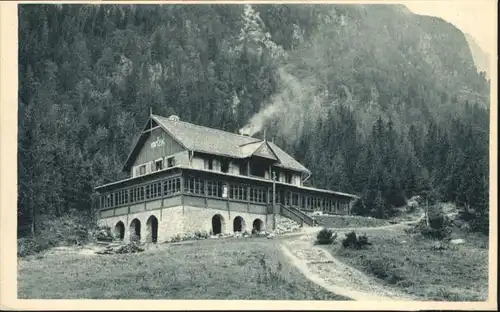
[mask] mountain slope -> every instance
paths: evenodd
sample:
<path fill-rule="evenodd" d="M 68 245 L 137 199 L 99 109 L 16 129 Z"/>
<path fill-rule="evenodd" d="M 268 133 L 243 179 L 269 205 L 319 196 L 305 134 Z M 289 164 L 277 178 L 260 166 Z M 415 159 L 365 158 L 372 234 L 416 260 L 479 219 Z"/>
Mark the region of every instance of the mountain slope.
<path fill-rule="evenodd" d="M 464 34 L 466 38 L 473 58 L 478 71 L 480 72 L 483 71 L 486 73 L 486 77 L 489 78 L 490 64 L 490 57 L 488 53 L 484 52 L 471 35 L 467 33 Z"/>
<path fill-rule="evenodd" d="M 269 137 L 311 169 L 314 186 L 361 194 L 367 203 L 360 212 L 384 217 L 411 195 L 426 191 L 444 199 L 482 207 L 487 194 L 488 142 L 488 84 L 477 72 L 465 37 L 458 29 L 440 19 L 414 15 L 401 6 L 377 5 L 51 5 L 21 5 L 19 11 L 19 184 L 19 210 L 22 221 L 28 215 L 59 216 L 74 211 L 90 211 L 94 186 L 125 177 L 120 170 L 135 136 L 152 108 L 155 114 L 166 116 L 176 114 L 183 120 L 232 132 L 244 128 L 256 133 L 265 128 Z"/>
<path fill-rule="evenodd" d="M 393 5 L 333 5 L 311 8 L 314 28 L 307 37 L 299 38 L 298 43 L 289 52 L 289 57 L 282 62 L 278 77 L 280 91 L 265 103 L 266 110 L 261 113 L 263 118 L 276 117 L 278 125 L 292 141 L 297 139 L 305 125 L 325 116 L 329 107 L 343 103 L 355 110 L 362 124 L 367 126 L 362 132 L 368 131 L 380 114 L 386 119 L 392 118 L 398 129 L 416 119 L 431 119 L 446 120 L 451 115 L 463 113 L 463 106 L 456 103 L 475 102 L 484 107 L 489 105 L 487 85 L 476 72 L 473 60 L 463 33 L 452 25 L 438 18 L 416 15 L 409 12 L 405 7 Z M 254 118 L 249 123 L 262 124 L 261 118 Z M 260 131 L 257 126 L 250 124 L 246 128 Z M 291 112 L 291 117 L 280 115 L 281 111 Z M 294 24 L 300 30 L 310 25 Z M 285 45 L 284 41 L 277 44 Z"/>

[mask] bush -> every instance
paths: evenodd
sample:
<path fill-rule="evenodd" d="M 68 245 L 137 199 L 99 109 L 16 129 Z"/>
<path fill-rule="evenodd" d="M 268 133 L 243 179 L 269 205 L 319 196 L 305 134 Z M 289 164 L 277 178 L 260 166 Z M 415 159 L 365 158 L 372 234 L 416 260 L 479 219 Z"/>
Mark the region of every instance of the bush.
<path fill-rule="evenodd" d="M 440 239 L 440 240 L 445 238 L 448 237 L 451 232 L 450 228 L 444 227 L 436 229 L 435 229 L 431 227 L 425 227 L 421 228 L 421 234 L 425 237 Z"/>
<path fill-rule="evenodd" d="M 364 234 L 359 236 L 358 237 L 354 231 L 352 231 L 344 235 L 347 236 L 343 239 L 342 244 L 344 248 L 348 248 L 359 249 L 363 248 L 364 246 L 371 245 L 372 243 L 368 241 L 368 238 L 366 234 Z"/>
<path fill-rule="evenodd" d="M 479 232 L 485 235 L 489 235 L 489 222 L 488 218 L 484 217 L 477 217 L 470 222 L 471 231 L 478 232 Z"/>
<path fill-rule="evenodd" d="M 429 224 L 430 228 L 435 229 L 435 230 L 442 229 L 446 226 L 445 217 L 442 215 L 438 215 L 434 216 L 429 216 Z"/>
<path fill-rule="evenodd" d="M 206 239 L 210 237 L 210 234 L 208 232 L 204 231 L 196 231 L 195 233 L 195 237 L 198 239 Z"/>
<path fill-rule="evenodd" d="M 332 244 L 335 240 L 338 234 L 331 229 L 324 228 L 317 234 L 316 243 L 322 245 Z"/>
<path fill-rule="evenodd" d="M 98 241 L 112 241 L 113 239 L 113 235 L 109 226 L 101 226 L 103 227 L 99 227 L 96 231 L 95 236 Z"/>
<path fill-rule="evenodd" d="M 38 253 L 51 247 L 53 247 L 52 242 L 49 241 L 38 236 L 31 237 L 21 238 L 17 240 L 18 246 L 17 252 L 18 256 L 23 257 L 34 254 Z"/>
<path fill-rule="evenodd" d="M 439 205 L 434 205 L 430 207 L 429 206 L 428 215 L 429 226 L 427 226 L 426 221 L 422 220 L 420 224 L 416 225 L 420 228 L 420 232 L 424 237 L 428 237 L 438 239 L 443 239 L 449 236 L 451 232 L 451 223 L 444 214 L 442 207 Z"/>
<path fill-rule="evenodd" d="M 382 259 L 377 259 L 373 260 L 367 259 L 364 264 L 369 272 L 376 277 L 385 281 L 390 284 L 397 284 L 404 280 L 404 277 L 399 273 L 395 264 L 388 261 L 380 260 Z"/>
<path fill-rule="evenodd" d="M 171 238 L 171 242 L 180 242 L 182 240 L 182 236 L 181 238 L 180 234 L 177 234 Z"/>
<path fill-rule="evenodd" d="M 68 215 L 58 218 L 49 218 L 40 220 L 39 229 L 34 237 L 32 236 L 18 239 L 18 255 L 22 257 L 28 255 L 40 252 L 46 249 L 58 246 L 69 246 L 85 244 L 89 239 L 89 229 L 94 228 L 93 223 L 90 219 L 84 216 L 74 215 Z"/>

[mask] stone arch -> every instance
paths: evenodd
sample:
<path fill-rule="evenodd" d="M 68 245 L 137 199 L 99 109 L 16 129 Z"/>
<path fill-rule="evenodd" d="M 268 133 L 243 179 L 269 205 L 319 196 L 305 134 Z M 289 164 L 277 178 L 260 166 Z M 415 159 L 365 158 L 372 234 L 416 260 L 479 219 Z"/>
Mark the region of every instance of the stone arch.
<path fill-rule="evenodd" d="M 262 220 L 258 218 L 254 220 L 252 225 L 252 229 L 259 232 L 264 230 L 264 224 Z"/>
<path fill-rule="evenodd" d="M 219 214 L 217 214 L 212 217 L 212 233 L 215 235 L 222 233 L 224 233 L 225 226 L 225 222 L 223 216 Z"/>
<path fill-rule="evenodd" d="M 153 215 L 151 215 L 148 219 L 146 223 L 147 233 L 147 242 L 149 242 L 156 243 L 158 238 L 158 219 Z"/>
<path fill-rule="evenodd" d="M 141 223 L 139 219 L 136 218 L 132 220 L 130 224 L 130 240 L 131 242 L 135 241 L 136 242 L 140 242 L 141 240 Z"/>
<path fill-rule="evenodd" d="M 244 220 L 241 216 L 237 216 L 233 221 L 233 232 L 244 232 L 246 228 L 246 224 Z"/>
<path fill-rule="evenodd" d="M 120 221 L 115 225 L 113 234 L 114 234 L 115 239 L 123 240 L 125 235 L 125 226 L 123 222 L 121 221 Z"/>

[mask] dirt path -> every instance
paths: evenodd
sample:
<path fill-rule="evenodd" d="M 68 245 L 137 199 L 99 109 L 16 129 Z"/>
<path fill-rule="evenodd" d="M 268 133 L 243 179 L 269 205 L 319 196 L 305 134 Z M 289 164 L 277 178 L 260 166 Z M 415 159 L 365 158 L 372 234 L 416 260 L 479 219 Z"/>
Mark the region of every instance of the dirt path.
<path fill-rule="evenodd" d="M 300 236 L 295 236 L 283 241 L 281 244 L 282 251 L 289 259 L 309 280 L 326 289 L 337 294 L 357 300 L 414 300 L 417 299 L 394 289 L 390 289 L 371 277 L 333 257 L 332 254 L 321 247 L 313 245 L 315 234 L 312 230 Z M 364 229 L 357 229 L 357 231 L 372 230 L 376 228 L 368 228 Z M 339 229 L 339 232 L 349 231 L 347 229 Z M 395 226 L 391 225 L 383 228 L 391 228 Z"/>

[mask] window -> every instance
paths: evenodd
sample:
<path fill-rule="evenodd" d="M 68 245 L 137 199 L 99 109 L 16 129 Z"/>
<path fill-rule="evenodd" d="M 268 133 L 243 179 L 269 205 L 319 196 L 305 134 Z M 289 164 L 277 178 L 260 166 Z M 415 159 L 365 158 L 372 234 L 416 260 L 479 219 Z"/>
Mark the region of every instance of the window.
<path fill-rule="evenodd" d="M 229 160 L 225 159 L 221 160 L 221 171 L 225 173 L 227 173 L 229 170 Z"/>
<path fill-rule="evenodd" d="M 140 175 L 144 175 L 146 172 L 146 165 L 141 165 L 139 168 L 139 173 Z"/>
<path fill-rule="evenodd" d="M 230 185 L 230 189 L 229 196 L 231 199 L 242 200 L 246 200 L 247 198 L 246 193 L 247 187 L 243 185 Z"/>
<path fill-rule="evenodd" d="M 238 164 L 239 174 L 241 175 L 248 175 L 248 162 L 242 162 Z"/>
<path fill-rule="evenodd" d="M 292 205 L 294 206 L 298 206 L 299 204 L 299 194 L 297 193 L 292 193 Z"/>
<path fill-rule="evenodd" d="M 167 160 L 167 167 L 169 168 L 175 166 L 175 157 L 168 157 Z"/>
<path fill-rule="evenodd" d="M 276 191 L 275 195 L 275 199 L 276 203 L 280 203 L 281 201 L 281 196 L 282 198 L 281 193 L 280 191 Z"/>
<path fill-rule="evenodd" d="M 265 189 L 259 188 L 252 188 L 254 187 L 250 188 L 250 201 L 259 203 L 263 203 L 266 202 L 266 198 L 265 193 L 266 195 Z"/>
<path fill-rule="evenodd" d="M 210 196 L 217 196 L 217 184 L 215 182 L 211 181 L 207 181 L 207 195 Z"/>
<path fill-rule="evenodd" d="M 131 204 L 136 202 L 135 189 L 131 189 L 130 192 L 130 202 Z"/>
<path fill-rule="evenodd" d="M 139 201 L 143 201 L 145 197 L 144 198 L 145 193 L 144 195 L 145 191 L 144 193 L 144 187 L 140 186 L 142 187 L 139 187 Z"/>
<path fill-rule="evenodd" d="M 164 195 L 167 196 L 180 192 L 180 178 L 170 178 L 172 179 L 165 180 L 163 183 L 163 185 Z M 158 187 L 161 188 L 161 183 L 159 183 Z"/>
<path fill-rule="evenodd" d="M 178 178 L 174 179 L 174 193 L 179 193 L 181 190 L 181 178 Z"/>
<path fill-rule="evenodd" d="M 285 183 L 291 184 L 292 182 L 292 174 L 290 173 L 285 173 Z"/>
<path fill-rule="evenodd" d="M 168 180 L 164 181 L 164 194 L 166 195 L 170 195 L 174 193 L 174 185 L 173 180 Z"/>
<path fill-rule="evenodd" d="M 212 181 L 208 181 L 206 182 L 207 186 L 207 195 L 210 196 L 219 197 L 223 197 L 223 184 L 220 182 Z M 227 189 L 226 191 L 226 197 L 227 195 Z"/>
<path fill-rule="evenodd" d="M 152 183 L 154 184 L 150 185 L 151 190 L 150 191 L 151 195 L 150 193 L 150 198 L 153 199 L 158 197 L 159 196 L 158 191 L 158 189 L 157 184 L 159 183 Z"/>
<path fill-rule="evenodd" d="M 163 168 L 163 159 L 159 159 L 155 161 L 155 171 L 162 170 Z"/>
<path fill-rule="evenodd" d="M 198 178 L 190 177 L 185 180 L 185 192 L 196 194 L 205 194 L 205 190 L 204 188 L 205 186 L 204 181 Z"/>

